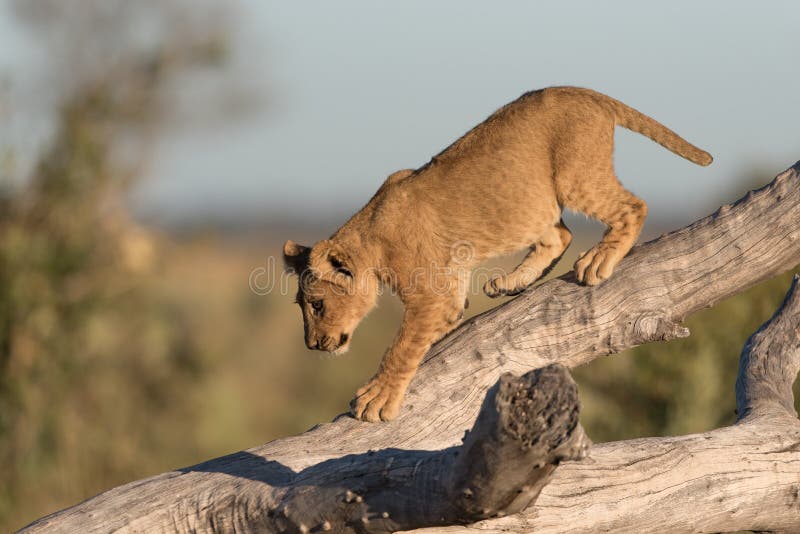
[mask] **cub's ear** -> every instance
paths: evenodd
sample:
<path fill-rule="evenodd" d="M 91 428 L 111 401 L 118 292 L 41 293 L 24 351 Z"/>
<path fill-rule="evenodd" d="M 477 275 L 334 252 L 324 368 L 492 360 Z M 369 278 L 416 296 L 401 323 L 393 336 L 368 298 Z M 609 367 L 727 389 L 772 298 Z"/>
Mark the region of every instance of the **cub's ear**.
<path fill-rule="evenodd" d="M 311 250 L 309 260 L 309 266 L 317 277 L 343 287 L 348 287 L 352 282 L 354 278 L 354 267 L 350 256 L 345 249 L 341 245 L 330 240 L 323 240 L 314 246 Z"/>
<path fill-rule="evenodd" d="M 308 265 L 309 256 L 311 248 L 307 247 L 298 244 L 291 240 L 287 240 L 284 245 L 283 249 L 285 270 L 297 274 L 301 273 Z"/>

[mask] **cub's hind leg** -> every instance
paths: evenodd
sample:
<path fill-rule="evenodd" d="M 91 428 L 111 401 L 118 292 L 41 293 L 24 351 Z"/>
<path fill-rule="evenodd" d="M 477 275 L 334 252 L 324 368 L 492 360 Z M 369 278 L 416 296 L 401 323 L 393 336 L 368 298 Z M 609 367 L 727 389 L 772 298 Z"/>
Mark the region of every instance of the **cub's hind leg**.
<path fill-rule="evenodd" d="M 630 250 L 638 237 L 647 215 L 647 207 L 645 202 L 624 189 L 612 172 L 602 183 L 602 194 L 584 196 L 574 206 L 569 206 L 605 223 L 608 227 L 601 242 L 580 256 L 575 265 L 575 270 L 578 281 L 590 285 L 596 285 L 609 277 L 617 264 Z"/>
<path fill-rule="evenodd" d="M 536 243 L 532 245 L 529 252 L 518 266 L 511 272 L 494 278 L 485 283 L 483 290 L 489 297 L 496 297 L 504 295 L 514 295 L 520 293 L 550 271 L 563 254 L 570 243 L 572 238 L 571 233 L 561 220 L 558 223 L 547 230 Z"/>

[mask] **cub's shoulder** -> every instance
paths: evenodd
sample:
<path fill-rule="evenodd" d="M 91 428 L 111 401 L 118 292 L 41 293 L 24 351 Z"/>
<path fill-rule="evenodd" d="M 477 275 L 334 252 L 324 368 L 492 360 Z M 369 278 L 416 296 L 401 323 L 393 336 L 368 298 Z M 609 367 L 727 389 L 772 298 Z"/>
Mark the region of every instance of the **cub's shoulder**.
<path fill-rule="evenodd" d="M 404 169 L 395 172 L 388 176 L 384 182 L 383 186 L 394 184 L 403 180 L 409 177 L 415 173 L 415 170 L 411 169 Z"/>

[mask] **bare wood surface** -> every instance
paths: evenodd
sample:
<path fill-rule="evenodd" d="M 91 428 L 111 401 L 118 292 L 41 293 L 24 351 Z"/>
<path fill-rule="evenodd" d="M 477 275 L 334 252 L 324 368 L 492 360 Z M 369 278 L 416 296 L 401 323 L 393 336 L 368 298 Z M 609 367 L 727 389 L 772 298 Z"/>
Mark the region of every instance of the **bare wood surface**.
<path fill-rule="evenodd" d="M 772 318 L 748 339 L 742 352 L 736 389 L 739 418 L 735 425 L 700 434 L 675 437 L 641 439 L 601 444 L 592 448 L 590 457 L 581 462 L 564 464 L 554 475 L 532 507 L 517 515 L 457 528 L 419 529 L 419 533 L 476 531 L 487 532 L 583 533 L 590 532 L 640 533 L 647 532 L 681 533 L 754 531 L 761 532 L 800 532 L 800 424 L 795 413 L 791 387 L 800 368 L 800 278 L 796 275 L 785 301 Z"/>
<path fill-rule="evenodd" d="M 577 387 L 565 367 L 558 364 L 552 364 L 544 368 L 531 371 L 519 379 L 510 374 L 502 375 L 497 385 L 490 389 L 481 409 L 473 430 L 466 436 L 455 465 L 442 474 L 448 489 L 442 501 L 432 500 L 437 523 L 448 525 L 455 521 L 442 515 L 443 503 L 458 509 L 455 522 L 464 524 L 473 523 L 480 519 L 504 516 L 520 512 L 535 500 L 555 469 L 562 461 L 579 460 L 585 458 L 590 442 L 578 422 L 579 408 Z M 413 495 L 416 501 L 428 500 L 428 493 L 417 488 Z M 418 517 L 421 505 L 404 507 Z"/>
<path fill-rule="evenodd" d="M 401 417 L 389 423 L 370 424 L 343 417 L 303 434 L 195 466 L 122 486 L 32 524 L 26 531 L 103 532 L 161 529 L 172 531 L 258 531 L 267 511 L 278 507 L 288 491 L 301 485 L 308 474 L 346 455 L 362 455 L 371 449 L 440 450 L 459 444 L 465 430 L 473 425 L 486 391 L 505 372 L 521 373 L 557 362 L 572 367 L 643 343 L 689 335 L 680 323 L 685 316 L 800 264 L 800 162 L 765 187 L 687 227 L 635 248 L 606 283 L 592 289 L 580 286 L 567 276 L 542 284 L 499 307 L 470 320 L 433 348 L 412 384 Z M 789 487 L 800 488 L 799 436 L 794 418 L 765 408 L 770 425 L 748 417 L 735 426 L 700 435 L 603 444 L 593 448 L 590 459 L 561 466 L 534 505 L 521 514 L 458 528 L 529 530 L 557 532 L 603 530 L 604 521 L 616 521 L 612 530 L 639 532 L 645 518 L 656 531 L 689 532 L 720 531 L 702 525 L 733 523 L 729 516 L 738 516 L 754 525 L 769 518 L 751 517 L 745 513 L 776 516 L 769 507 L 752 505 L 758 498 L 770 503 L 778 501 L 797 518 L 797 508 Z M 700 527 L 686 526 L 703 483 L 706 498 L 719 481 L 741 481 L 739 486 L 725 485 L 719 499 L 742 506 L 727 510 L 724 517 L 706 513 Z M 743 406 L 756 406 L 760 394 L 746 385 Z M 652 490 L 638 496 L 632 493 L 637 481 L 648 481 Z M 385 477 L 401 476 L 407 465 L 384 468 Z M 766 483 L 757 487 L 746 484 L 752 478 Z M 768 481 L 751 474 L 773 473 Z"/>
<path fill-rule="evenodd" d="M 800 368 L 800 320 L 800 298 L 798 292 L 797 276 L 795 276 L 792 286 L 783 303 L 772 318 L 748 339 L 743 350 L 736 385 L 737 413 L 740 420 L 755 420 L 783 412 L 791 418 L 796 418 L 792 388 Z"/>

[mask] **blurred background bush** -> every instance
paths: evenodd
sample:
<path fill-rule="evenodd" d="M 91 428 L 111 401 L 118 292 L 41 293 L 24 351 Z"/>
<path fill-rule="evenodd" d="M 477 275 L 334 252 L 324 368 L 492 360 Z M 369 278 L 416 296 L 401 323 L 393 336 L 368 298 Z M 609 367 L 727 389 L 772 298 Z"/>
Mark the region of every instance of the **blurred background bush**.
<path fill-rule="evenodd" d="M 781 113 L 797 103 L 798 73 L 786 74 L 778 91 L 752 87 L 771 71 L 785 73 L 785 57 L 752 54 L 722 63 L 715 77 L 697 74 L 708 58 L 725 58 L 725 39 L 740 38 L 739 25 L 770 30 L 771 39 L 753 36 L 765 52 L 791 41 L 791 25 L 781 26 L 781 4 L 755 18 L 741 4 L 739 18 L 719 21 L 717 48 L 693 49 L 707 37 L 703 26 L 683 22 L 681 8 L 666 13 L 689 34 L 682 46 L 666 48 L 676 28 L 668 26 L 637 54 L 617 55 L 638 45 L 636 4 L 619 2 L 621 40 L 594 28 L 596 42 L 575 36 L 573 24 L 595 27 L 591 14 L 541 13 L 517 3 L 495 12 L 475 3 L 458 3 L 465 19 L 448 27 L 448 6 L 439 6 L 418 20 L 419 4 L 388 13 L 361 1 L 335 6 L 176 0 L 7 0 L 0 9 L 0 354 L 0 531 L 8 531 L 115 485 L 300 432 L 345 410 L 354 389 L 370 376 L 399 322 L 400 304 L 387 296 L 359 329 L 350 355 L 332 360 L 306 350 L 291 287 L 264 293 L 251 288 L 252 274 L 280 272 L 280 244 L 288 237 L 312 242 L 327 235 L 371 195 L 384 176 L 398 168 L 418 165 L 499 105 L 527 89 L 563 82 L 591 86 L 624 99 L 626 91 L 656 118 L 675 116 L 717 156 L 716 170 L 697 185 L 700 173 L 621 134 L 621 161 L 630 156 L 628 185 L 652 204 L 647 237 L 675 228 L 763 183 L 794 161 L 797 140 L 784 134 L 792 125 Z M 595 441 L 706 430 L 733 421 L 733 386 L 741 344 L 776 308 L 789 285 L 789 273 L 689 318 L 690 339 L 644 346 L 575 371 L 582 393 L 584 423 Z M 555 275 L 571 266 L 579 249 L 598 237 L 599 227 L 571 217 L 578 238 Z M 498 303 L 476 295 L 471 315 Z M 696 76 L 695 91 L 667 81 Z M 775 126 L 756 137 L 743 136 L 761 122 Z M 749 95 L 740 114 L 731 118 L 729 105 Z M 732 78 L 740 81 L 729 96 L 717 96 Z M 640 80 L 643 70 L 654 78 L 649 85 Z M 575 13 L 598 9 L 586 2 Z M 612 59 L 597 42 L 618 53 Z M 749 74 L 743 65 L 768 71 Z M 530 57 L 522 70 L 516 57 Z"/>

